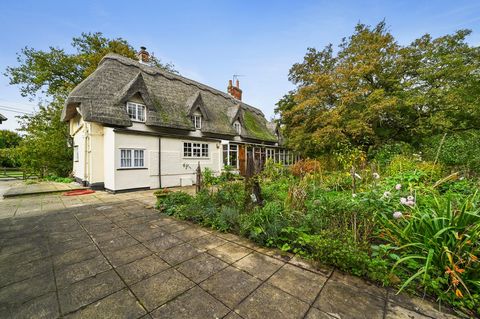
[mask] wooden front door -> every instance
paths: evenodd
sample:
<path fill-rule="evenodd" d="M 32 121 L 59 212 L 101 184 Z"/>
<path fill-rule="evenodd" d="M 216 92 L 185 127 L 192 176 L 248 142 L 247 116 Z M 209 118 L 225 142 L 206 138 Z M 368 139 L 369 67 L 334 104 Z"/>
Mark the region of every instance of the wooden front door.
<path fill-rule="evenodd" d="M 240 175 L 245 176 L 246 170 L 246 161 L 245 150 L 245 146 L 243 145 L 239 145 L 239 151 L 238 155 L 239 161 L 239 169 Z"/>

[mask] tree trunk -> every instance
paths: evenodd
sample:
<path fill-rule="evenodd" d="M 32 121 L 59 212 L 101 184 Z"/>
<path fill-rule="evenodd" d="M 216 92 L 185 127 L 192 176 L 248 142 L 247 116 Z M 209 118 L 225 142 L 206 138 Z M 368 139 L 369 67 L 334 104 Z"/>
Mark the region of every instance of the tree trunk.
<path fill-rule="evenodd" d="M 263 204 L 263 199 L 261 193 L 261 189 L 260 184 L 258 179 L 258 175 L 261 170 L 261 165 L 260 161 L 256 161 L 251 153 L 247 153 L 247 163 L 245 185 L 245 192 L 246 196 L 245 201 L 245 205 L 247 210 L 251 209 L 254 206 Z"/>
<path fill-rule="evenodd" d="M 199 193 L 201 191 L 202 187 L 202 180 L 201 169 L 200 162 L 198 162 L 198 165 L 196 171 L 196 193 Z"/>

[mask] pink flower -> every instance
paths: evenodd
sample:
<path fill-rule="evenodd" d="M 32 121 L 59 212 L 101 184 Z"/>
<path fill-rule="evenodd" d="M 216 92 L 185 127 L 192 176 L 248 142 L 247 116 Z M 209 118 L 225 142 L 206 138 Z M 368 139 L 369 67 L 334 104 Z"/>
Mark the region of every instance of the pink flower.
<path fill-rule="evenodd" d="M 400 203 L 404 205 L 407 203 L 407 199 L 405 197 L 401 197 L 403 198 L 400 198 Z"/>
<path fill-rule="evenodd" d="M 415 205 L 415 202 L 413 201 L 408 201 L 404 204 L 407 206 L 412 207 Z"/>
<path fill-rule="evenodd" d="M 396 184 L 395 188 L 396 190 L 400 190 L 402 187 L 402 185 L 400 184 Z"/>
<path fill-rule="evenodd" d="M 393 213 L 393 218 L 398 219 L 402 217 L 403 217 L 403 213 L 399 211 L 397 211 Z"/>
<path fill-rule="evenodd" d="M 414 203 L 415 200 L 413 196 L 408 196 L 407 199 L 409 201 L 413 201 Z"/>

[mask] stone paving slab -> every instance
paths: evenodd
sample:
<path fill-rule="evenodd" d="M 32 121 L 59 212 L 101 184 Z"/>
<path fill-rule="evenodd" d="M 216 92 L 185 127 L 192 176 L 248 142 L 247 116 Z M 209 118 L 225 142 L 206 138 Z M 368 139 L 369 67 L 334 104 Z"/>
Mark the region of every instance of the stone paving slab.
<path fill-rule="evenodd" d="M 86 187 L 82 187 L 80 184 L 76 183 L 41 182 L 40 182 L 36 183 L 30 184 L 21 184 L 23 185 L 13 186 L 3 193 L 3 198 L 9 198 L 21 196 L 27 196 L 43 194 L 56 193 L 69 191 L 74 190 L 83 189 L 87 189 Z M 60 208 L 55 205 L 51 205 L 49 208 L 53 209 Z M 54 204 L 57 202 L 52 202 Z"/>
<path fill-rule="evenodd" d="M 325 266 L 311 264 L 297 257 L 272 249 L 263 248 L 235 235 L 220 233 L 160 214 L 152 209 L 155 200 L 151 191 L 113 195 L 100 192 L 73 200 L 55 194 L 7 199 L 0 202 L 0 317 L 15 318 L 216 318 L 238 319 L 265 318 L 323 318 L 455 318 L 451 315 L 439 312 L 437 306 L 424 300 L 401 295 Z"/>

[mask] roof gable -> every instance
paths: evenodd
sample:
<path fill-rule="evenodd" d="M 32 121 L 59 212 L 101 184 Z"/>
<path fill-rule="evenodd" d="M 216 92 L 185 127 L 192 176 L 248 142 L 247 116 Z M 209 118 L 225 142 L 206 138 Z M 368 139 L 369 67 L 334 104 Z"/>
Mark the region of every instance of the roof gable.
<path fill-rule="evenodd" d="M 134 78 L 133 80 L 126 84 L 122 90 L 118 93 L 117 97 L 118 101 L 117 104 L 125 105 L 127 101 L 129 101 L 134 95 L 139 94 L 147 108 L 154 109 L 153 102 L 151 98 L 141 72 L 139 72 Z"/>
<path fill-rule="evenodd" d="M 244 113 L 240 105 L 237 105 L 237 110 L 232 119 L 231 122 L 232 125 L 237 121 L 241 123 L 241 124 L 243 127 L 245 123 L 244 122 L 243 113 Z"/>
<path fill-rule="evenodd" d="M 203 118 L 207 120 L 209 119 L 208 113 L 202 98 L 201 92 L 197 92 L 197 93 L 187 100 L 186 106 L 187 110 L 187 113 L 191 116 L 195 112 L 198 110 L 202 115 Z"/>

